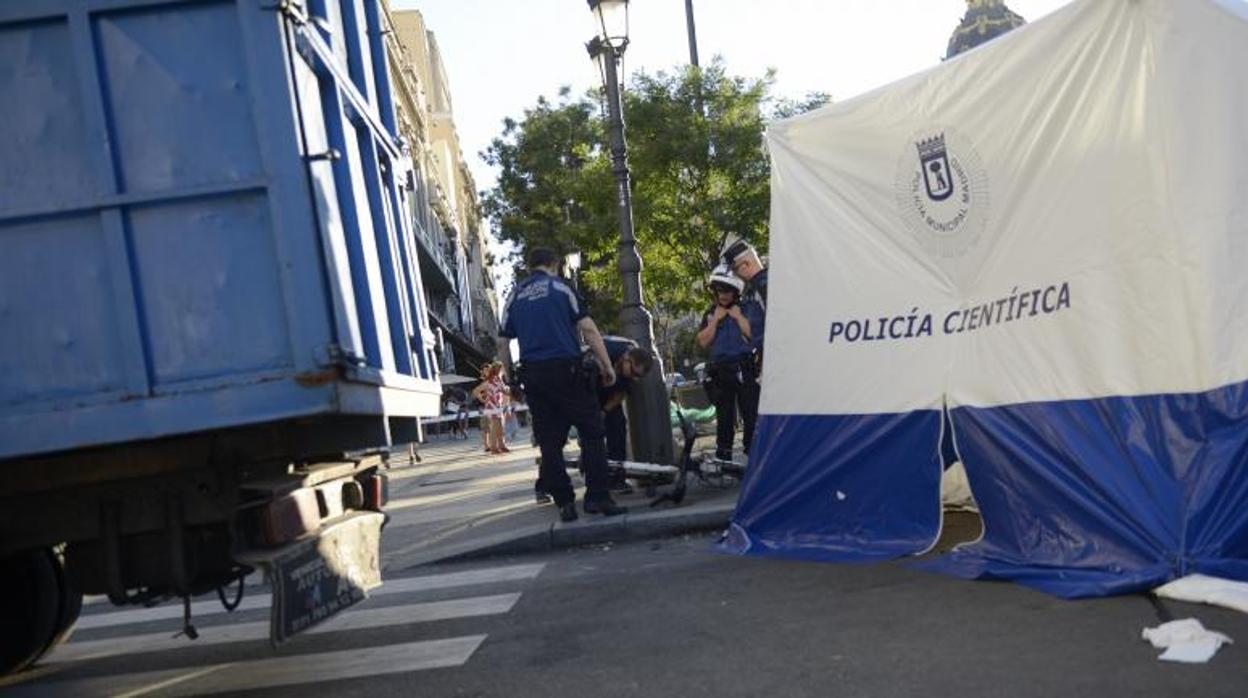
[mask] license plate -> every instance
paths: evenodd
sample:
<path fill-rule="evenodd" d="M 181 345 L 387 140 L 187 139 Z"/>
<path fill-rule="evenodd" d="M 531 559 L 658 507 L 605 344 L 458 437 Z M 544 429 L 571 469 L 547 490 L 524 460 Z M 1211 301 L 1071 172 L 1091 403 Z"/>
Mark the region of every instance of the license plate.
<path fill-rule="evenodd" d="M 272 560 L 273 586 L 270 639 L 275 646 L 367 598 L 367 592 L 381 585 L 380 566 L 380 533 L 386 515 L 374 512 L 358 512 L 323 529 L 318 536 L 295 544 Z"/>

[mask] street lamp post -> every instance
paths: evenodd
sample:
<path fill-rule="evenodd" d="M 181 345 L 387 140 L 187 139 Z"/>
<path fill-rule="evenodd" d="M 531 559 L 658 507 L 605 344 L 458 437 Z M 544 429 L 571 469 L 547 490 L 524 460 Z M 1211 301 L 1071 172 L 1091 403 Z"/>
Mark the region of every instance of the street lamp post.
<path fill-rule="evenodd" d="M 616 180 L 619 233 L 618 262 L 623 288 L 623 301 L 620 313 L 620 330 L 623 335 L 649 350 L 654 351 L 652 317 L 644 305 L 641 277 L 642 261 L 637 249 L 632 217 L 630 173 L 628 165 L 618 70 L 618 64 L 628 43 L 628 0 L 587 0 L 599 32 L 586 46 L 600 71 L 608 100 L 609 140 L 612 168 Z M 667 395 L 661 361 L 656 352 L 655 370 L 633 385 L 629 396 L 628 407 L 633 458 L 642 462 L 673 463 L 674 457 Z"/>

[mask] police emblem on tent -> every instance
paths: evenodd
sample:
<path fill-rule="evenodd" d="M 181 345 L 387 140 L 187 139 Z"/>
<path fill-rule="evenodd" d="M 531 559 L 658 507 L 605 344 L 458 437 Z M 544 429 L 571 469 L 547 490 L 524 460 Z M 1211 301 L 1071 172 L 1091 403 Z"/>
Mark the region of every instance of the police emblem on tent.
<path fill-rule="evenodd" d="M 953 194 L 954 188 L 945 143 L 945 135 L 942 133 L 937 136 L 926 140 L 921 140 L 915 144 L 917 149 L 928 197 L 934 201 L 943 201 Z"/>
<path fill-rule="evenodd" d="M 898 164 L 895 195 L 899 213 L 916 240 L 930 253 L 941 258 L 959 258 L 976 244 L 987 223 L 989 210 L 988 179 L 974 143 L 957 129 L 947 124 L 928 127 L 906 139 Z"/>

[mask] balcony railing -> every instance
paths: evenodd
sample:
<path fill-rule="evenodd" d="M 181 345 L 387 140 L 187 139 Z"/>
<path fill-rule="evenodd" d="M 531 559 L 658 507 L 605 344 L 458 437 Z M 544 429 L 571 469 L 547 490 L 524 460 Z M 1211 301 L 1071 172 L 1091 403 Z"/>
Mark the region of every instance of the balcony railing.
<path fill-rule="evenodd" d="M 448 330 L 459 333 L 463 331 L 462 324 L 457 315 L 453 315 L 441 309 L 435 307 L 436 303 L 429 304 L 429 312 L 436 322 Z"/>
<path fill-rule="evenodd" d="M 430 266 L 437 270 L 442 276 L 442 285 L 452 289 L 456 289 L 456 279 L 455 266 L 452 260 L 447 257 L 444 245 L 444 239 L 437 239 L 441 236 L 426 229 L 419 220 L 413 220 L 413 227 L 422 255 Z"/>

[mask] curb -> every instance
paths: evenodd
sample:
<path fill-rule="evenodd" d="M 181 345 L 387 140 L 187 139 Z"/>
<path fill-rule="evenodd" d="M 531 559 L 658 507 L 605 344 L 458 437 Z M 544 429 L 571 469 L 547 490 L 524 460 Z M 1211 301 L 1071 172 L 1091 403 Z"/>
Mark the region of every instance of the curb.
<path fill-rule="evenodd" d="M 735 509 L 735 502 L 727 503 L 609 517 L 582 518 L 576 522 L 568 524 L 557 522 L 533 526 L 420 553 L 389 567 L 396 571 L 439 562 L 462 561 L 495 556 L 539 552 L 599 543 L 642 540 L 687 533 L 726 528 Z"/>

